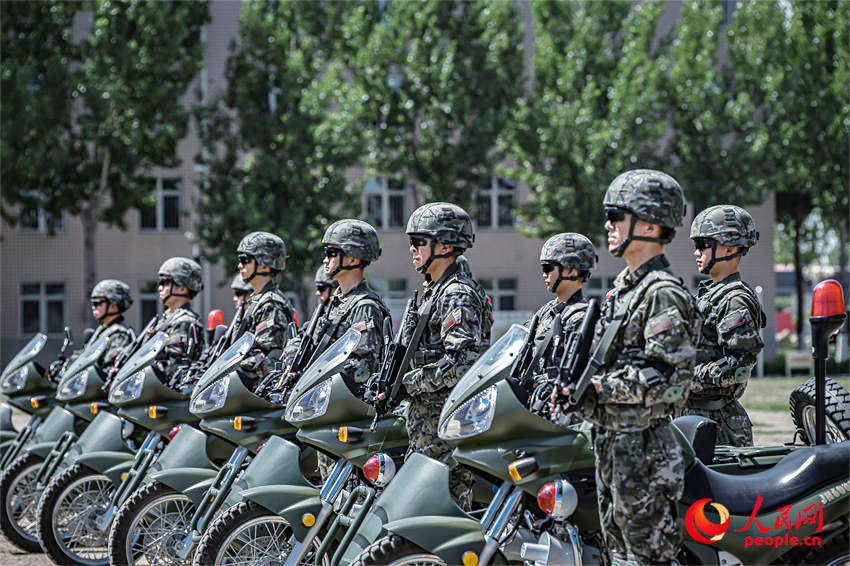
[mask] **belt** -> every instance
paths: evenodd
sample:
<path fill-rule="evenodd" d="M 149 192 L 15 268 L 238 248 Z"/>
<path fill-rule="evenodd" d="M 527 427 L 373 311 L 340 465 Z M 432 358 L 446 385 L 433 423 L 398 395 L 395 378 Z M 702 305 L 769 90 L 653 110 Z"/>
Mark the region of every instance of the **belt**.
<path fill-rule="evenodd" d="M 687 401 L 687 407 L 705 410 L 718 410 L 733 402 L 734 401 L 726 398 L 711 398 L 689 397 Z"/>

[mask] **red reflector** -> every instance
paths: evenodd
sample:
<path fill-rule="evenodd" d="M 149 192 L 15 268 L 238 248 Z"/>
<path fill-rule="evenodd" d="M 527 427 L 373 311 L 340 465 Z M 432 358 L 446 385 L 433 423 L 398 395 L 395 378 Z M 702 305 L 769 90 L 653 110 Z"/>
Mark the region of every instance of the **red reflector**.
<path fill-rule="evenodd" d="M 610 289 L 606 294 L 605 299 L 606 301 L 610 299 L 614 292 L 614 289 Z"/>
<path fill-rule="evenodd" d="M 256 452 L 258 455 L 263 448 L 266 445 L 267 441 L 264 441 L 258 445 Z"/>
<path fill-rule="evenodd" d="M 540 509 L 547 514 L 551 514 L 554 510 L 557 493 L 557 487 L 555 483 L 546 483 L 538 492 L 537 499 Z"/>
<path fill-rule="evenodd" d="M 363 468 L 363 472 L 368 481 L 379 487 L 387 485 L 393 478 L 396 470 L 394 461 L 390 457 L 382 453 L 371 457 L 366 461 Z"/>
<path fill-rule="evenodd" d="M 840 315 L 845 312 L 845 306 L 842 287 L 838 281 L 834 280 L 827 280 L 818 284 L 814 289 L 813 293 L 811 317 L 820 317 Z"/>
<path fill-rule="evenodd" d="M 181 428 L 181 425 L 176 425 L 169 430 L 168 435 L 168 440 L 171 441 L 179 432 Z"/>
<path fill-rule="evenodd" d="M 216 309 L 210 311 L 208 315 L 207 324 L 207 330 L 214 331 L 217 326 L 224 325 L 224 313 L 220 310 Z"/>
<path fill-rule="evenodd" d="M 373 456 L 366 461 L 363 467 L 363 472 L 367 479 L 372 483 L 376 482 L 379 476 L 380 472 L 380 458 L 377 456 Z"/>
<path fill-rule="evenodd" d="M 297 328 L 299 325 L 298 314 L 296 309 L 294 307 L 293 309 L 294 321 Z"/>

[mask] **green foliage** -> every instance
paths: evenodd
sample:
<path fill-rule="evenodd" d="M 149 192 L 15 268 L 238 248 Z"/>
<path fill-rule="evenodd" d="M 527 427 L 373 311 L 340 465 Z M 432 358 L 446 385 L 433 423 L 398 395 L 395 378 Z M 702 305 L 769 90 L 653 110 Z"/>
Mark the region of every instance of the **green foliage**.
<path fill-rule="evenodd" d="M 210 170 L 203 186 L 198 235 L 208 259 L 232 262 L 239 239 L 250 231 L 263 230 L 280 235 L 286 243 L 289 256 L 285 277 L 294 288 L 299 288 L 305 275 L 312 274 L 321 260 L 320 239 L 327 224 L 335 218 L 352 213 L 344 205 L 359 199 L 346 188 L 345 170 L 361 152 L 357 116 L 339 64 L 332 57 L 338 32 L 336 25 L 346 7 L 344 3 L 293 2 L 245 2 L 240 19 L 241 35 L 232 47 L 226 70 L 228 85 L 225 97 L 198 111 L 202 144 L 211 151 L 198 157 Z"/>
<path fill-rule="evenodd" d="M 519 215 L 532 224 L 525 228 L 528 233 L 542 237 L 554 232 L 575 231 L 595 236 L 602 232 L 602 197 L 607 186 L 619 173 L 629 168 L 652 167 L 660 163 L 658 156 L 661 138 L 667 126 L 666 118 L 669 102 L 663 41 L 654 47 L 655 30 L 664 7 L 663 2 L 580 2 L 536 1 L 531 4 L 534 14 L 535 40 L 533 66 L 534 83 L 532 93 L 524 100 L 502 139 L 501 145 L 517 165 L 507 173 L 531 186 L 531 195 Z"/>
<path fill-rule="evenodd" d="M 515 2 L 448 2 L 430 0 L 421 2 L 389 1 L 378 14 L 368 2 L 353 9 L 344 27 L 346 42 L 356 50 L 345 61 L 360 95 L 360 115 L 367 144 L 365 164 L 375 171 L 400 174 L 413 183 L 417 204 L 433 200 L 446 200 L 468 205 L 482 177 L 491 175 L 498 156 L 493 150 L 497 137 L 513 114 L 517 98 L 521 95 L 523 79 L 522 28 L 520 8 Z"/>

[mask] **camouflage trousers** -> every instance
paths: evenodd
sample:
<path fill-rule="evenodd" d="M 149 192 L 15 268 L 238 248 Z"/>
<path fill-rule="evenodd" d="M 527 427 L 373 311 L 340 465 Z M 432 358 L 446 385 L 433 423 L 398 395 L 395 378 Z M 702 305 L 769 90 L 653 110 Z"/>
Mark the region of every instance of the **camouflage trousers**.
<path fill-rule="evenodd" d="M 467 511 L 471 510 L 472 492 L 475 479 L 472 473 L 467 469 L 460 465 L 451 457 L 452 447 L 438 437 L 437 428 L 441 409 L 448 395 L 447 391 L 420 395 L 415 399 L 411 399 L 406 422 L 409 444 L 405 460 L 414 452 L 419 453 L 449 465 L 451 469 L 450 476 L 450 491 L 460 507 Z"/>
<path fill-rule="evenodd" d="M 617 432 L 594 427 L 593 434 L 599 514 L 606 545 L 613 562 L 636 564 L 651 564 L 674 561 L 683 537 L 676 523 L 678 501 L 682 496 L 684 484 L 684 465 L 682 451 L 667 422 L 636 432 Z"/>
<path fill-rule="evenodd" d="M 744 408 L 738 401 L 733 399 L 726 405 L 720 409 L 707 409 L 688 406 L 683 411 L 682 415 L 698 415 L 707 417 L 717 422 L 717 437 L 716 444 L 742 447 L 753 446 L 752 424 Z"/>

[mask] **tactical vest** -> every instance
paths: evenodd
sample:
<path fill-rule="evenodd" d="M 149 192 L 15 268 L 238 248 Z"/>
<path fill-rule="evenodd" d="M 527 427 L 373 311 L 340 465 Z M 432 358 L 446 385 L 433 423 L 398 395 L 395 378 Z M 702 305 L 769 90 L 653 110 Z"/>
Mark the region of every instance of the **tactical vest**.
<path fill-rule="evenodd" d="M 752 312 L 759 313 L 758 323 L 762 329 L 766 324 L 766 316 L 757 299 L 756 293 L 748 284 L 741 280 L 736 280 L 727 284 L 714 286 L 711 290 L 697 300 L 697 309 L 704 318 L 702 335 L 698 345 L 697 364 L 715 360 L 723 356 L 722 350 L 718 343 L 718 334 L 716 330 L 718 324 L 716 308 L 722 300 L 731 294 L 744 298 Z"/>

